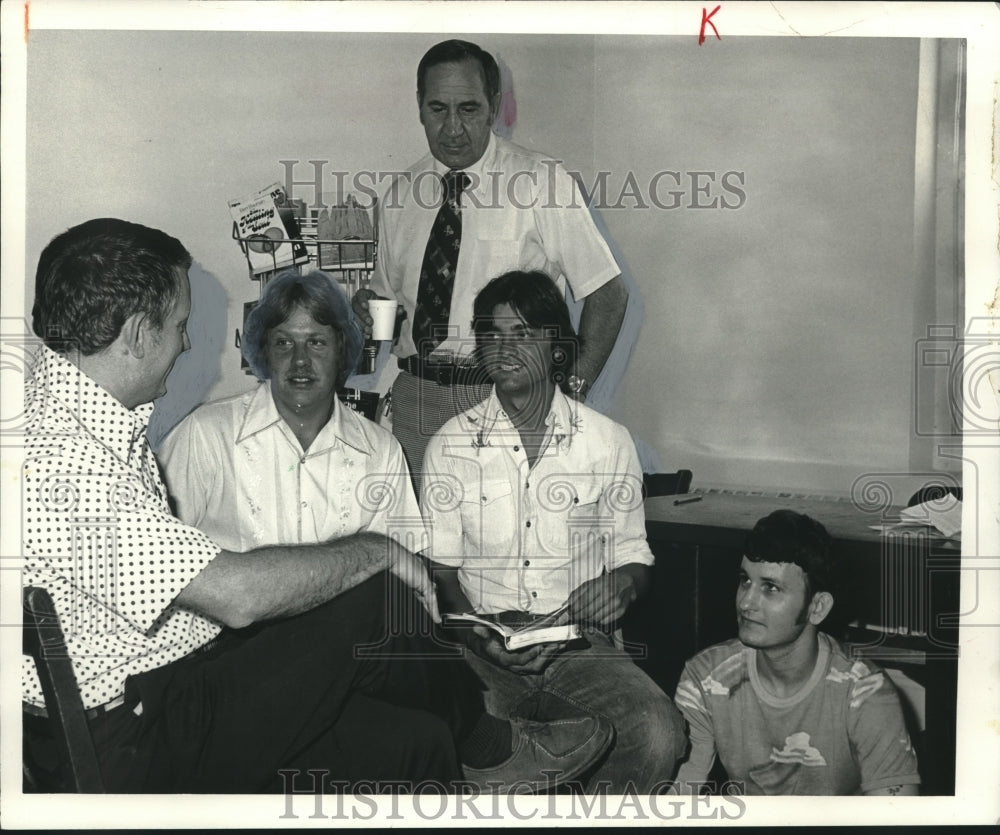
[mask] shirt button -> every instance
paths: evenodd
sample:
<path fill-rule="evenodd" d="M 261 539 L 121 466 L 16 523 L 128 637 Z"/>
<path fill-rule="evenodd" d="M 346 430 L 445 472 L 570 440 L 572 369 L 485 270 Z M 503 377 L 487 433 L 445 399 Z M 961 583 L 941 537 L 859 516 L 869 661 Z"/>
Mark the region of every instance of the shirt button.
<path fill-rule="evenodd" d="M 530 487 L 530 482 L 526 482 L 525 485 L 525 489 L 529 489 Z"/>
<path fill-rule="evenodd" d="M 530 566 L 530 560 L 525 560 L 524 562 L 524 566 Z"/>
<path fill-rule="evenodd" d="M 306 501 L 302 501 L 301 503 L 301 507 L 304 508 L 308 507 L 308 502 Z"/>
<path fill-rule="evenodd" d="M 531 522 L 530 520 L 526 522 L 526 527 L 530 528 L 531 526 Z"/>
<path fill-rule="evenodd" d="M 537 592 L 533 591 L 531 593 L 533 598 L 537 598 Z"/>
<path fill-rule="evenodd" d="M 521 449 L 520 448 L 517 444 L 513 448 L 514 451 L 517 452 Z"/>

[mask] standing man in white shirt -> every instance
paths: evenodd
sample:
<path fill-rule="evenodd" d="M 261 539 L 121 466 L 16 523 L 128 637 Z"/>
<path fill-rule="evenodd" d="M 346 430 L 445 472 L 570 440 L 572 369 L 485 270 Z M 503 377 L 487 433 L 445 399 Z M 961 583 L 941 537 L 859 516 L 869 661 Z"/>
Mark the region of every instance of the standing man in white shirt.
<path fill-rule="evenodd" d="M 615 726 L 616 738 L 607 758 L 589 775 L 588 791 L 649 793 L 657 783 L 671 779 L 686 742 L 683 721 L 669 697 L 615 643 L 612 632 L 631 604 L 649 589 L 653 556 L 646 541 L 641 468 L 627 429 L 566 395 L 557 384 L 571 378 L 576 342 L 565 302 L 551 278 L 539 272 L 513 271 L 491 281 L 476 298 L 473 323 L 484 367 L 495 383 L 488 399 L 450 420 L 427 446 L 421 504 L 431 537 L 430 556 L 442 611 L 494 614 L 506 622 L 529 623 L 566 606 L 566 620 L 584 626 L 587 645 L 547 643 L 512 652 L 486 627 L 457 628 L 457 637 L 468 645 L 467 661 L 485 685 L 486 705 L 497 715 L 549 720 L 589 713 L 604 716 Z"/>
<path fill-rule="evenodd" d="M 579 330 L 581 345 L 576 374 L 569 384 L 571 395 L 582 400 L 613 350 L 626 309 L 628 292 L 618 266 L 590 216 L 580 189 L 559 160 L 521 147 L 495 135 L 491 129 L 500 106 L 500 73 L 494 57 L 471 42 L 451 40 L 434 45 L 422 58 L 417 71 L 417 102 L 430 153 L 407 171 L 402 181 L 391 184 L 380 205 L 379 255 L 371 288 L 358 291 L 352 303 L 365 327 L 371 326 L 366 304 L 372 297 L 395 298 L 407 313 L 395 350 L 400 371 L 393 387 L 393 426 L 418 482 L 427 440 L 451 417 L 480 401 L 489 391 L 483 374 L 472 362 L 474 343 L 469 328 L 474 297 L 490 279 L 512 269 L 541 270 L 556 278 L 561 288 L 568 284 L 577 300 L 584 299 Z"/>

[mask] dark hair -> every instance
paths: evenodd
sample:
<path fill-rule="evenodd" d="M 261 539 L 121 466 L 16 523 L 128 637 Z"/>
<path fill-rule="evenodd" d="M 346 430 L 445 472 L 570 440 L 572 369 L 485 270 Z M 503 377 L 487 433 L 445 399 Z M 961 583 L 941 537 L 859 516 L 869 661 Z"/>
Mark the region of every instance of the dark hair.
<path fill-rule="evenodd" d="M 832 539 L 822 524 L 808 516 L 788 509 L 775 511 L 758 521 L 746 539 L 744 550 L 745 557 L 754 562 L 792 563 L 801 567 L 806 579 L 806 601 L 810 601 L 815 593 L 826 591 L 836 599 L 841 589 L 840 565 L 835 554 Z"/>
<path fill-rule="evenodd" d="M 530 327 L 547 329 L 559 344 L 553 348 L 553 379 L 566 392 L 569 375 L 574 374 L 578 348 L 577 337 L 564 296 L 550 276 L 542 271 L 517 271 L 508 272 L 490 281 L 476 296 L 473 306 L 473 331 L 477 338 L 477 345 L 482 346 L 481 335 L 492 326 L 494 309 L 499 305 L 508 304 Z"/>
<path fill-rule="evenodd" d="M 280 274 L 268 284 L 260 301 L 247 317 L 242 344 L 242 352 L 253 372 L 261 380 L 269 379 L 271 371 L 267 359 L 265 347 L 268 332 L 288 319 L 297 305 L 303 306 L 318 324 L 331 326 L 342 338 L 342 352 L 336 385 L 341 388 L 356 368 L 361 355 L 364 338 L 345 293 L 333 278 L 324 272 L 316 271 L 304 275 L 292 270 Z"/>
<path fill-rule="evenodd" d="M 473 43 L 466 41 L 454 39 L 438 43 L 425 53 L 418 65 L 417 74 L 417 86 L 418 102 L 422 104 L 424 99 L 426 74 L 432 67 L 447 63 L 458 63 L 468 60 L 472 60 L 478 63 L 482 73 L 487 100 L 491 105 L 500 91 L 500 74 L 498 66 L 492 55 Z"/>
<path fill-rule="evenodd" d="M 51 240 L 40 256 L 36 272 L 35 293 L 32 315 L 34 332 L 51 348 L 64 351 L 72 348 L 84 355 L 91 355 L 108 347 L 118 337 L 126 320 L 136 313 L 145 313 L 154 327 L 161 328 L 179 296 L 180 285 L 175 270 L 187 271 L 193 263 L 190 254 L 178 240 L 159 230 L 114 218 L 102 218 L 88 221 L 67 230 Z"/>

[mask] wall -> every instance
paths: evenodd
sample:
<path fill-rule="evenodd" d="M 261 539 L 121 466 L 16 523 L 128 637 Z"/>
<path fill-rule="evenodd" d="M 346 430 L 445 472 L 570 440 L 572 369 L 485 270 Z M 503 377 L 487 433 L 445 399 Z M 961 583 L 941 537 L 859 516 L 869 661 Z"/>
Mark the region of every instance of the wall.
<path fill-rule="evenodd" d="M 606 212 L 607 223 L 643 288 L 647 318 L 624 385 L 622 413 L 638 436 L 654 440 L 666 470 L 686 465 L 706 482 L 847 492 L 856 475 L 880 467 L 904 473 L 908 465 L 912 342 L 913 157 L 918 45 L 914 40 L 823 39 L 819 41 L 747 38 L 718 52 L 657 48 L 654 39 L 598 39 L 596 65 L 605 91 L 594 120 L 599 167 L 617 170 L 628 159 L 642 184 L 660 170 L 681 172 L 681 208 Z M 739 198 L 719 185 L 724 171 L 744 173 L 746 202 L 735 210 L 690 208 Z M 714 188 L 695 195 L 690 172 L 716 172 Z"/>
<path fill-rule="evenodd" d="M 645 319 L 611 413 L 632 428 L 650 466 L 693 468 L 697 484 L 844 494 L 863 471 L 907 472 L 913 345 L 913 170 L 919 43 L 916 39 L 809 39 L 727 38 L 710 51 L 693 48 L 689 37 L 471 36 L 511 68 L 518 108 L 514 140 L 556 154 L 591 187 L 606 173 L 606 198 L 598 216 L 645 306 Z M 196 259 L 194 350 L 179 361 L 153 428 L 159 432 L 205 397 L 225 396 L 250 386 L 232 344 L 244 302 L 257 296 L 230 232 L 226 202 L 284 177 L 279 159 L 300 159 L 296 179 L 311 178 L 310 159 L 328 160 L 325 171 L 401 170 L 426 150 L 414 103 L 414 68 L 435 35 L 180 32 L 34 31 L 28 58 L 27 267 L 31 271 L 45 242 L 64 228 L 93 216 L 119 216 L 163 228 L 183 240 Z M 679 208 L 659 208 L 648 201 L 648 183 L 668 169 L 679 174 Z M 631 172 L 647 207 L 628 195 L 614 208 Z M 659 200 L 669 206 L 674 179 L 660 176 Z M 726 171 L 739 173 L 732 191 L 720 185 Z M 738 208 L 691 208 L 722 199 Z M 298 196 L 312 198 L 311 186 L 296 186 Z"/>

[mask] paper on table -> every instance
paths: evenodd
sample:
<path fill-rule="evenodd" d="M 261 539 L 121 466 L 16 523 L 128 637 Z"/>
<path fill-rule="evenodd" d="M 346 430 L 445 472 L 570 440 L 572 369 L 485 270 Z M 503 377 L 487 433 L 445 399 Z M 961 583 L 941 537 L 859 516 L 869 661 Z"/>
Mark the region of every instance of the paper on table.
<path fill-rule="evenodd" d="M 961 529 L 962 503 L 954 495 L 948 494 L 941 498 L 928 501 L 900 510 L 900 523 L 869 526 L 875 529 L 885 532 L 904 527 L 925 526 L 933 527 L 945 537 L 954 538 L 960 535 Z"/>
<path fill-rule="evenodd" d="M 962 512 L 962 503 L 954 496 L 949 493 L 940 498 L 927 501 L 900 511 L 901 522 L 912 524 L 923 524 L 930 525 L 936 528 L 947 537 L 952 537 L 961 532 Z"/>

